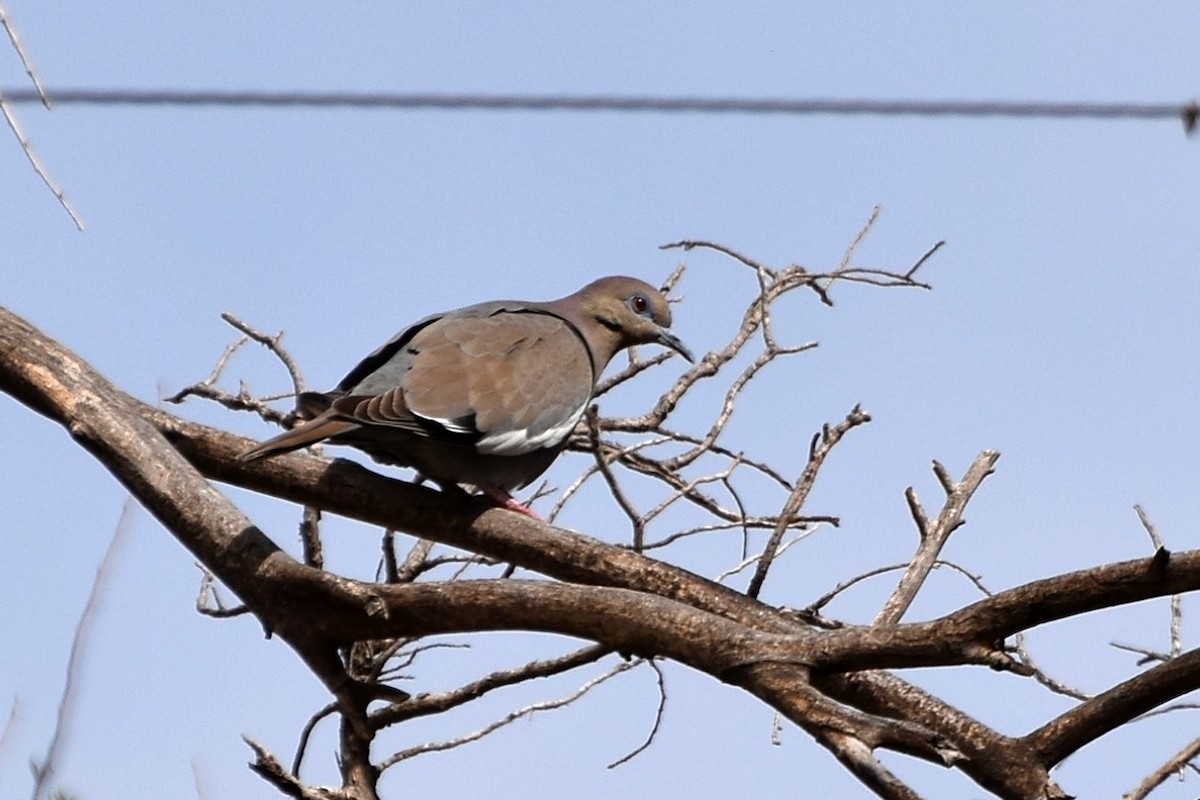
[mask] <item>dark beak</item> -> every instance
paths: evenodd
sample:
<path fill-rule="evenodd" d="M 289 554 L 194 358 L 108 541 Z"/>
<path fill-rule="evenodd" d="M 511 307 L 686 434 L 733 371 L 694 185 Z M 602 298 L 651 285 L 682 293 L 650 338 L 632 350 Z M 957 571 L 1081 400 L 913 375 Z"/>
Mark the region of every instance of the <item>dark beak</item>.
<path fill-rule="evenodd" d="M 660 328 L 656 342 L 677 352 L 682 356 L 690 363 L 696 363 L 693 354 L 671 330 L 664 328 Z"/>

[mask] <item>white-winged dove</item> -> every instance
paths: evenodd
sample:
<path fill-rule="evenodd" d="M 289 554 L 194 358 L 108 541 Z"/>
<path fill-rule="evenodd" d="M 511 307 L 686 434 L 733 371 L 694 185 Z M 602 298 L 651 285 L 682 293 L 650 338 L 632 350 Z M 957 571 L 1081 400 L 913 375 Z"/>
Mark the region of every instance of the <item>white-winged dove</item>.
<path fill-rule="evenodd" d="M 240 456 L 247 461 L 289 451 L 325 440 L 357 447 L 383 463 L 410 467 L 444 487 L 468 483 L 511 509 L 533 513 L 512 498 L 509 491 L 526 486 L 546 470 L 564 447 L 591 400 L 596 382 L 616 352 L 636 344 L 659 343 L 693 361 L 691 353 L 670 330 L 671 312 L 664 295 L 641 280 L 613 275 L 592 282 L 575 293 L 551 302 L 494 301 L 431 316 L 404 330 L 364 359 L 330 393 L 301 393 L 297 415 L 309 421 L 263 443 Z"/>

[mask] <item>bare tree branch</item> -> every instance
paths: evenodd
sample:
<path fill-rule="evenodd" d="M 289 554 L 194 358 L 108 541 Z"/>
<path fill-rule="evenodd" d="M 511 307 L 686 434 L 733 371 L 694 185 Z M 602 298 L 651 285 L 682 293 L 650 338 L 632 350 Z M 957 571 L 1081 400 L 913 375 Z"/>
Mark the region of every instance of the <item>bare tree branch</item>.
<path fill-rule="evenodd" d="M 906 494 L 920 537 L 918 549 L 896 589 L 876 618 L 876 625 L 892 624 L 898 621 L 909 607 L 934 566 L 941 551 L 949 537 L 964 521 L 962 516 L 967 504 L 987 476 L 992 473 L 1000 453 L 986 449 L 978 455 L 961 482 L 953 482 L 943 466 L 935 460 L 934 471 L 947 495 L 943 508 L 936 521 L 929 523 L 912 487 L 907 488 Z"/>
<path fill-rule="evenodd" d="M 649 748 L 658 732 L 663 718 L 667 699 L 667 693 L 665 683 L 665 676 L 661 668 L 651 659 L 647 659 L 643 663 L 648 664 L 656 676 L 657 685 L 659 696 L 659 702 L 655 711 L 654 719 L 651 729 L 646 738 L 641 744 L 625 755 L 607 765 L 607 769 L 613 769 L 630 761 Z"/>
<path fill-rule="evenodd" d="M 633 528 L 632 545 L 636 552 L 642 552 L 644 542 L 646 517 L 634 507 L 632 502 L 622 489 L 610 466 L 600 442 L 599 416 L 597 407 L 593 405 L 587 409 L 584 421 L 586 425 L 590 445 L 595 458 L 597 467 L 621 509 L 629 519 Z"/>
<path fill-rule="evenodd" d="M 285 413 L 275 410 L 269 403 L 280 397 L 258 398 L 250 393 L 245 383 L 240 384 L 237 393 L 232 393 L 217 386 L 235 353 L 251 341 L 261 344 L 285 367 L 294 390 L 285 397 L 291 397 L 305 390 L 305 381 L 298 366 L 282 344 L 283 333 L 267 334 L 248 324 L 229 312 L 221 313 L 222 319 L 242 335 L 227 346 L 206 378 L 182 389 L 163 400 L 168 403 L 179 404 L 191 396 L 213 401 L 230 410 L 252 411 L 265 420 L 291 426 L 294 420 L 294 414 L 290 412 Z"/>
<path fill-rule="evenodd" d="M 84 225 L 81 217 L 56 181 L 52 178 L 33 148 L 4 93 L 0 90 L 0 112 L 23 151 L 33 170 L 55 197 L 80 231 L 84 230 Z M 32 62 L 20 39 L 4 5 L 0 1 L 0 23 L 4 28 L 10 42 L 20 59 L 27 75 L 34 86 L 45 108 L 49 111 L 50 103 Z"/>
<path fill-rule="evenodd" d="M 1182 599 L 1180 595 L 1172 595 L 1170 602 L 1170 651 L 1171 657 L 1179 655 L 1182 651 Z M 1141 505 L 1137 504 L 1134 509 L 1140 521 L 1150 538 L 1157 553 L 1166 553 L 1167 551 L 1155 526 Z"/>
<path fill-rule="evenodd" d="M 814 437 L 806 466 L 779 515 L 779 521 L 765 547 L 761 558 L 747 589 L 747 594 L 751 597 L 758 596 L 781 540 L 791 521 L 803 506 L 820 470 L 829 454 L 847 432 L 870 421 L 870 417 L 857 404 L 843 421 L 832 427 L 825 425 L 819 437 Z"/>
<path fill-rule="evenodd" d="M 303 728 L 301 732 L 291 771 L 292 775 L 299 775 L 310 736 L 319 722 L 336 712 L 338 707 L 336 703 L 330 703 L 312 715 Z"/>
<path fill-rule="evenodd" d="M 1052 720 L 1024 737 L 1024 741 L 1036 751 L 1048 766 L 1052 766 L 1089 743 L 1146 712 L 1184 693 L 1198 688 L 1198 668 L 1200 664 L 1200 650 L 1192 650 L 1150 669 L 1095 696 Z"/>
<path fill-rule="evenodd" d="M 382 761 L 380 768 L 385 769 L 401 761 L 426 753 L 451 749 L 480 739 L 517 720 L 531 716 L 538 712 L 560 708 L 572 703 L 603 682 L 639 665 L 640 661 L 618 663 L 607 671 L 589 680 L 574 692 L 564 697 L 553 700 L 535 703 L 512 712 L 475 731 L 457 738 L 440 742 L 430 742 L 398 752 Z"/>
<path fill-rule="evenodd" d="M 494 672 L 480 679 L 448 692 L 421 695 L 402 705 L 397 705 L 375 712 L 371 716 L 371 723 L 377 730 L 409 719 L 443 712 L 484 696 L 495 689 L 511 686 L 525 681 L 552 676 L 596 661 L 613 651 L 601 645 L 592 645 L 554 659 L 530 662 L 517 668 Z"/>
<path fill-rule="evenodd" d="M 302 800 L 356 800 L 354 795 L 321 787 L 311 787 L 303 783 L 295 774 L 288 772 L 278 760 L 266 747 L 249 737 L 242 738 L 255 754 L 255 761 L 250 764 L 250 768 L 286 796 Z"/>
<path fill-rule="evenodd" d="M 11 44 L 21 62 L 27 76 L 34 87 L 45 109 L 50 110 L 51 104 L 39 75 L 14 26 L 5 5 L 0 1 L 0 23 L 4 28 Z"/>
<path fill-rule="evenodd" d="M 878 796 L 887 800 L 922 800 L 920 795 L 901 781 L 885 767 L 875 756 L 872 748 L 859 739 L 841 732 L 832 732 L 819 740 L 843 765 Z"/>
<path fill-rule="evenodd" d="M 1200 753 L 1200 738 L 1196 738 L 1166 761 L 1159 767 L 1151 773 L 1133 790 L 1123 796 L 1123 800 L 1144 800 L 1152 791 L 1163 783 L 1173 774 L 1182 775 L 1183 771 Z"/>

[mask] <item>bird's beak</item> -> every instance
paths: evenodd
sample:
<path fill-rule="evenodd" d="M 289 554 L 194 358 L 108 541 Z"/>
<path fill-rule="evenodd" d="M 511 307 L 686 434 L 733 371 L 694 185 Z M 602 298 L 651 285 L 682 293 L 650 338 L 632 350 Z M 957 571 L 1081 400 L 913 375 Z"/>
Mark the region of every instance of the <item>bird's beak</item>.
<path fill-rule="evenodd" d="M 664 328 L 660 328 L 656 342 L 677 352 L 682 356 L 690 363 L 696 363 L 693 354 L 671 330 Z"/>

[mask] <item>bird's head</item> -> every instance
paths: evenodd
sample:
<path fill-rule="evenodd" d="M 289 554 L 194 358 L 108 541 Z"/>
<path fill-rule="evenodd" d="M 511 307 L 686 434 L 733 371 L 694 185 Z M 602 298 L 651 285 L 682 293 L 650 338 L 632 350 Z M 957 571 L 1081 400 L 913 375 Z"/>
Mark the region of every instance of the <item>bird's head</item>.
<path fill-rule="evenodd" d="M 579 328 L 591 351 L 599 372 L 619 350 L 639 344 L 660 344 L 677 352 L 690 362 L 695 361 L 692 353 L 671 330 L 672 314 L 667 300 L 661 292 L 642 280 L 624 276 L 609 276 L 592 282 L 575 293 L 551 305 L 560 306 L 566 317 Z"/>

